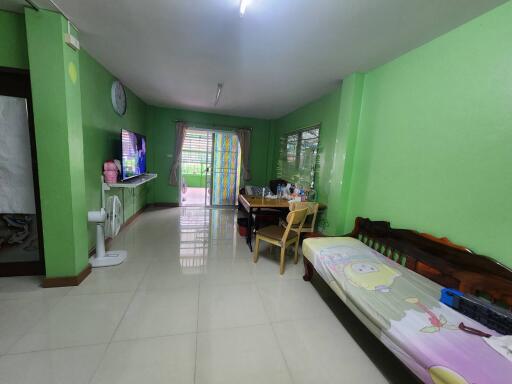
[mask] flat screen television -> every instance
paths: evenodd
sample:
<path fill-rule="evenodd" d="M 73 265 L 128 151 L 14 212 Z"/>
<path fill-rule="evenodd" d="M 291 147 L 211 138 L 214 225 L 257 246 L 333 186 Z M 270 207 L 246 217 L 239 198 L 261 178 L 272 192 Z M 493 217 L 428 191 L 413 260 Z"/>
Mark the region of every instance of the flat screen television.
<path fill-rule="evenodd" d="M 126 180 L 146 173 L 146 137 L 137 133 L 122 129 L 121 132 L 122 154 L 121 158 L 122 170 L 122 180 Z"/>

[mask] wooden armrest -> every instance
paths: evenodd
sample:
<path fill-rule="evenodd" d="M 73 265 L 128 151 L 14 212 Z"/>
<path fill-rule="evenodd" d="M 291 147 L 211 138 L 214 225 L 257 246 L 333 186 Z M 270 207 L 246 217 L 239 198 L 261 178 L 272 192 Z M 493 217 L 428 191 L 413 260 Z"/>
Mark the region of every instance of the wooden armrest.
<path fill-rule="evenodd" d="M 320 237 L 325 238 L 330 238 L 349 237 L 354 237 L 350 235 L 352 234 L 336 235 L 326 235 L 320 232 L 315 232 L 304 232 L 304 238 L 316 238 Z"/>
<path fill-rule="evenodd" d="M 303 239 L 310 238 L 314 238 L 325 237 L 329 237 L 319 232 L 304 232 L 303 237 L 305 238 Z"/>
<path fill-rule="evenodd" d="M 459 290 L 463 292 L 478 295 L 488 295 L 492 302 L 501 302 L 505 304 L 510 308 L 512 308 L 512 282 L 497 276 L 469 271 L 461 271 L 453 273 L 453 276 L 460 282 L 459 286 Z"/>

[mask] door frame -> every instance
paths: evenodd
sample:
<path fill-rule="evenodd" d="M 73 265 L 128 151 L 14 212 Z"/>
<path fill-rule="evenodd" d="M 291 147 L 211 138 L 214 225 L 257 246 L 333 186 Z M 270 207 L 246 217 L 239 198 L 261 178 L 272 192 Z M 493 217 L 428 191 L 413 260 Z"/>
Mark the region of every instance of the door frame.
<path fill-rule="evenodd" d="M 211 141 L 212 142 L 208 141 L 207 154 L 207 161 L 208 159 L 208 153 L 210 156 L 210 162 L 207 166 L 205 177 L 205 196 L 204 207 L 212 207 L 212 198 L 213 176 L 213 172 L 214 156 L 215 136 L 215 132 L 209 131 L 211 137 Z"/>
<path fill-rule="evenodd" d="M 213 155 L 214 135 L 214 130 L 208 128 L 191 126 L 193 127 L 187 127 L 187 131 L 200 131 L 207 132 L 211 134 L 211 141 L 208 141 L 209 145 L 208 149 L 211 151 L 211 162 L 207 166 L 207 170 L 204 175 L 205 185 L 205 198 L 203 204 L 187 205 L 182 205 L 183 182 L 182 163 L 180 160 L 179 169 L 179 197 L 179 206 L 192 207 L 198 207 L 211 208 L 211 195 L 207 202 L 208 189 L 209 185 L 211 187 L 213 181 L 211 172 L 213 165 Z M 208 151 L 205 159 L 208 160 Z M 186 132 L 185 134 L 185 141 L 186 139 Z"/>
<path fill-rule="evenodd" d="M 39 261 L 0 263 L 0 277 L 13 276 L 45 275 L 44 248 L 40 194 L 38 173 L 37 154 L 35 136 L 35 129 L 30 78 L 30 74 L 28 70 L 3 67 L 0 67 L 0 95 L 23 98 L 27 99 L 28 124 L 31 147 L 31 154 L 34 192 L 38 237 L 39 254 L 40 258 Z"/>
<path fill-rule="evenodd" d="M 219 208 L 231 208 L 231 205 L 212 205 L 213 193 L 213 168 L 215 152 L 214 146 L 216 138 L 214 133 L 229 134 L 236 136 L 236 132 L 232 129 L 227 128 L 222 130 L 222 127 L 212 128 L 205 124 L 201 124 L 199 125 L 191 125 L 186 129 L 193 131 L 205 131 L 212 134 L 211 148 L 211 161 L 209 165 L 208 164 L 209 170 L 205 176 L 206 180 L 205 195 L 205 200 L 208 193 L 208 184 L 211 189 L 208 204 L 198 205 L 186 205 L 192 207 Z M 241 152 L 240 143 L 238 143 L 237 179 L 237 182 L 235 188 L 239 189 L 241 181 Z M 179 172 L 179 205 L 182 206 L 182 172 L 181 163 L 180 161 Z M 236 197 L 233 207 L 236 207 L 238 199 Z M 238 190 L 234 192 L 238 195 Z"/>

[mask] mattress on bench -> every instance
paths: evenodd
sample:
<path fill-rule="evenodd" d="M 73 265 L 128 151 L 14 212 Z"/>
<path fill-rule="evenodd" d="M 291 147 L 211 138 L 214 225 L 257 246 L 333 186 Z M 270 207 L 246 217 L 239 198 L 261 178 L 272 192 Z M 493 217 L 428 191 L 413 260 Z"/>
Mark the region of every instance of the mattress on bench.
<path fill-rule="evenodd" d="M 496 384 L 512 383 L 512 363 L 488 345 L 481 337 L 469 334 L 458 329 L 460 323 L 496 336 L 495 332 L 439 302 L 441 286 L 389 259 L 356 239 L 348 237 L 307 238 L 302 245 L 304 255 L 314 266 L 316 270 L 334 291 L 377 337 L 424 382 L 438 384 L 463 384 L 467 383 Z"/>

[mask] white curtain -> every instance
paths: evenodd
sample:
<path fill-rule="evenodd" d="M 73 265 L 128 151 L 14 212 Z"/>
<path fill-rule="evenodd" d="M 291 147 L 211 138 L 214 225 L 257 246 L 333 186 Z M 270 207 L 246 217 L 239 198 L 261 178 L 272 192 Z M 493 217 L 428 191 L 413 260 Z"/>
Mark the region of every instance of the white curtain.
<path fill-rule="evenodd" d="M 250 158 L 250 151 L 251 131 L 248 129 L 238 129 L 236 132 L 240 145 L 241 150 L 242 176 L 244 181 L 247 181 L 251 179 L 249 158 Z"/>
<path fill-rule="evenodd" d="M 12 213 L 25 214 L 36 214 L 33 179 L 32 160 L 26 99 L 0 95 L 0 209 L 0 213 L 8 214 Z"/>
<path fill-rule="evenodd" d="M 169 184 L 174 186 L 178 186 L 180 177 L 178 173 L 181 162 L 182 152 L 184 142 L 186 134 L 187 126 L 186 122 L 178 122 L 176 125 L 176 137 L 174 158 L 173 163 L 170 170 Z"/>

